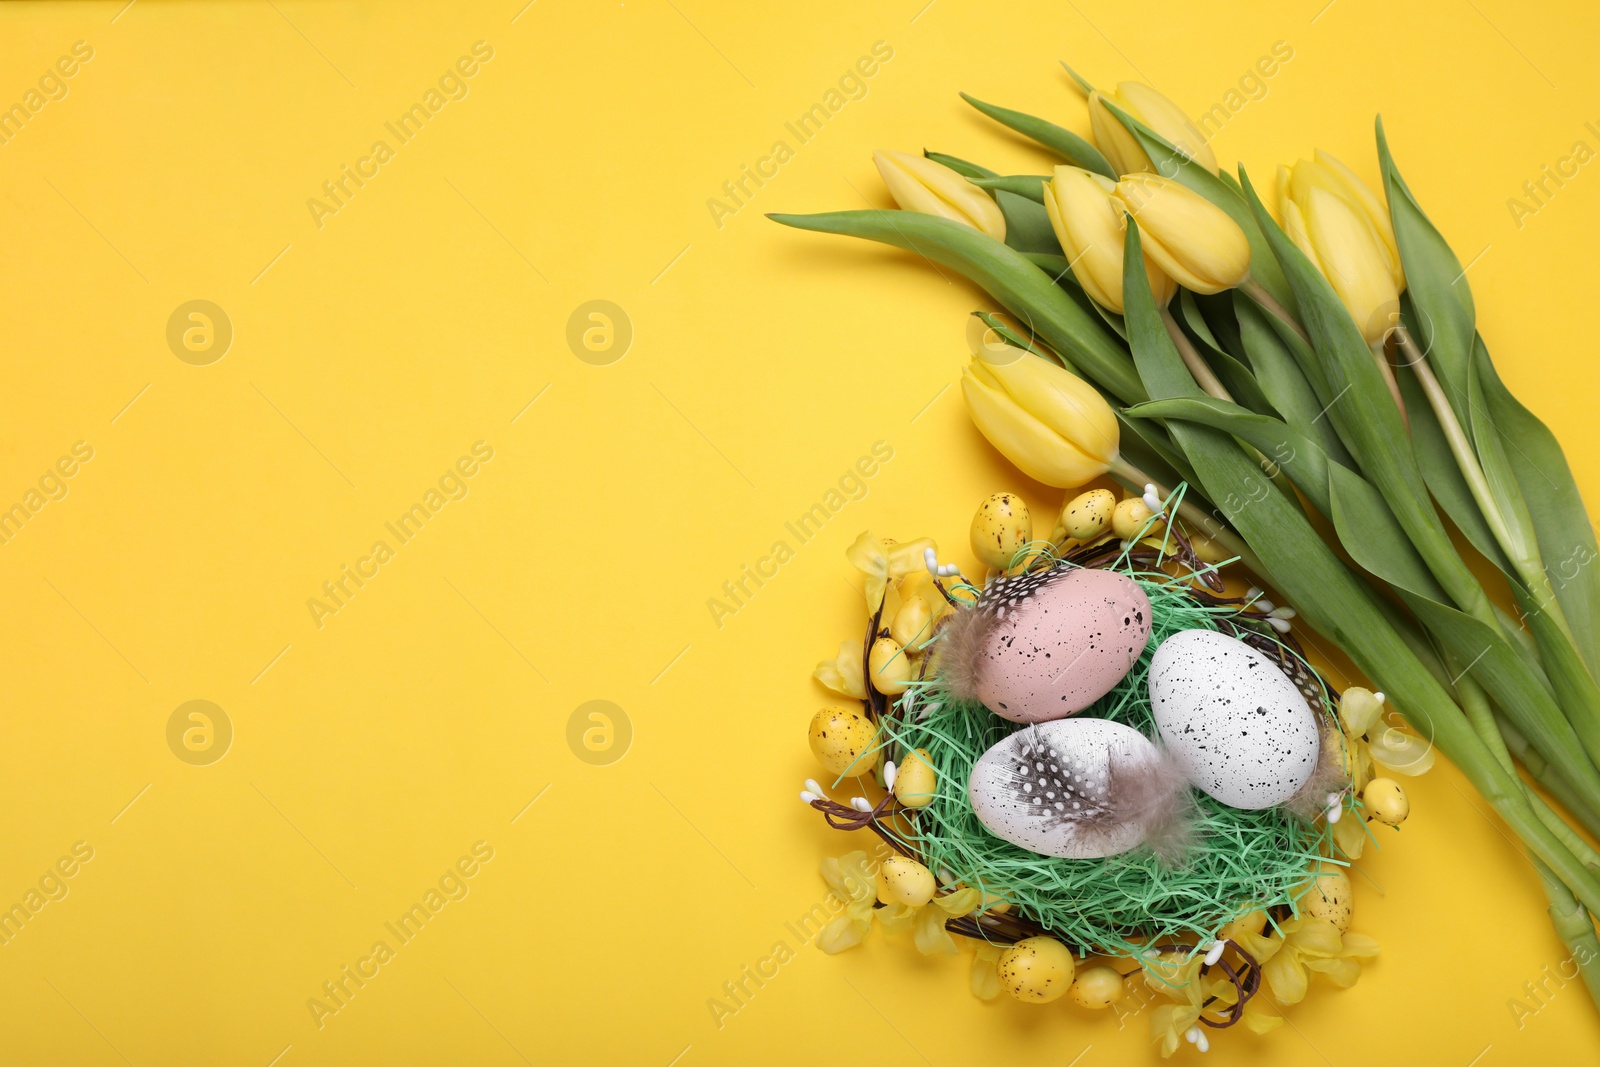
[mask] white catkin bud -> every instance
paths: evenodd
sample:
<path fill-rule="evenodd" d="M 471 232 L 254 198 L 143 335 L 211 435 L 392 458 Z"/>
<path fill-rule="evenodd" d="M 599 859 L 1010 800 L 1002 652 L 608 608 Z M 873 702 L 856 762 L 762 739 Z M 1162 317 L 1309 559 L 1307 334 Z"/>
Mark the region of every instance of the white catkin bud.
<path fill-rule="evenodd" d="M 1209 1042 L 1203 1031 L 1198 1031 L 1198 1036 L 1195 1043 L 1199 1051 L 1203 1053 L 1209 1051 Z"/>
<path fill-rule="evenodd" d="M 808 790 L 803 791 L 799 794 L 801 801 L 809 806 L 815 801 L 821 799 L 817 794 Z"/>
<path fill-rule="evenodd" d="M 872 806 L 866 798 L 860 796 L 851 798 L 851 805 L 854 809 L 865 813 L 872 811 Z"/>
<path fill-rule="evenodd" d="M 1284 619 L 1275 617 L 1268 617 L 1267 622 L 1271 625 L 1274 630 L 1280 633 L 1289 633 L 1292 629 L 1291 623 Z"/>
<path fill-rule="evenodd" d="M 896 765 L 892 762 L 886 762 L 884 769 L 884 778 L 886 788 L 893 789 L 894 784 L 897 772 Z"/>
<path fill-rule="evenodd" d="M 806 789 L 820 797 L 827 793 L 820 784 L 814 779 L 808 779 L 804 783 Z"/>
<path fill-rule="evenodd" d="M 1215 965 L 1220 959 L 1225 949 L 1226 945 L 1224 941 L 1220 940 L 1216 940 L 1212 945 L 1210 949 L 1205 956 L 1204 961 L 1207 966 Z"/>

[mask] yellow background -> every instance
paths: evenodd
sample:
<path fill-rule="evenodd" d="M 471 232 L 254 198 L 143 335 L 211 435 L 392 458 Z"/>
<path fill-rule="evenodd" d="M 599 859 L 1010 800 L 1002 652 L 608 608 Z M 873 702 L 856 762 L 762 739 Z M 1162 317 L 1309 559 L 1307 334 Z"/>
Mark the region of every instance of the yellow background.
<path fill-rule="evenodd" d="M 600 1063 L 1128 1063 L 1150 1058 L 1144 1019 L 972 1000 L 963 959 L 927 961 L 893 938 L 827 958 L 784 927 L 824 898 L 815 862 L 852 845 L 798 803 L 816 662 L 861 625 L 842 550 L 858 532 L 937 537 L 958 561 L 975 503 L 1002 487 L 1055 506 L 983 446 L 948 387 L 964 357 L 963 318 L 983 297 L 907 254 L 777 228 L 759 214 L 888 203 L 868 158 L 873 147 L 938 148 L 1010 171 L 1039 172 L 1045 158 L 960 104 L 958 89 L 1088 130 L 1059 58 L 1097 82 L 1148 79 L 1196 114 L 1223 98 L 1279 40 L 1295 54 L 1215 139 L 1258 177 L 1320 145 L 1375 178 L 1370 118 L 1381 110 L 1408 180 L 1470 268 L 1483 328 L 1505 379 L 1561 436 L 1590 500 L 1600 503 L 1591 263 L 1600 231 L 1600 177 L 1585 169 L 1519 229 L 1505 202 L 1581 139 L 1600 149 L 1594 5 L 1477 0 L 1176 4 L 827 1 L 785 8 L 720 0 L 505 0 L 487 4 L 116 3 L 0 8 L 0 105 L 18 101 L 80 39 L 95 54 L 0 152 L 0 507 L 19 501 L 78 440 L 95 454 L 0 552 L 0 637 L 7 697 L 0 751 L 0 906 L 16 902 L 79 840 L 95 855 L 0 953 L 0 1061 L 31 1064 Z M 1563 959 L 1531 870 L 1463 780 L 1445 766 L 1413 787 L 1414 817 L 1356 880 L 1356 922 L 1384 951 L 1348 993 L 1319 985 L 1274 1035 L 1214 1034 L 1216 1061 L 1285 1064 L 1579 1062 L 1600 1051 L 1600 1025 L 1584 991 L 1544 979 Z M 316 625 L 306 605 L 479 440 L 495 457 L 336 614 Z M 495 850 L 454 901 L 319 1028 L 307 1005 L 480 840 Z M 167 318 L 193 298 L 221 305 L 236 335 L 221 361 L 194 367 L 167 348 Z M 236 735 L 219 763 L 188 766 L 166 744 L 173 709 L 197 698 L 224 708 Z M 783 530 L 880 439 L 895 455 L 817 538 L 800 547 Z M 634 339 L 620 362 L 590 366 L 566 345 L 568 315 L 595 298 L 624 308 Z M 623 708 L 634 734 L 624 759 L 595 767 L 568 748 L 568 717 L 596 698 Z M 403 148 L 384 130 L 480 40 L 494 58 Z M 894 55 L 807 145 L 784 130 L 880 40 Z M 306 203 L 381 138 L 396 155 L 320 229 Z M 795 156 L 720 228 L 705 203 L 782 138 Z M 796 556 L 718 628 L 705 603 L 782 538 Z M 782 940 L 796 955 L 719 1028 L 706 1003 Z"/>

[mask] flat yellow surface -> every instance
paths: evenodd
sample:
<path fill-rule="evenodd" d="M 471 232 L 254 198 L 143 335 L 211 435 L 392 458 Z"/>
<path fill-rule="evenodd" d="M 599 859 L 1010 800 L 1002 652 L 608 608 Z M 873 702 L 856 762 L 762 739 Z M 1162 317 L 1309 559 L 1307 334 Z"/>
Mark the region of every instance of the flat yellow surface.
<path fill-rule="evenodd" d="M 1089 129 L 1059 58 L 1098 81 L 1151 80 L 1195 113 L 1224 106 L 1217 153 L 1261 176 L 1320 145 L 1375 178 L 1370 119 L 1380 109 L 1409 180 L 1469 267 L 1483 328 L 1506 380 L 1561 436 L 1592 502 L 1600 503 L 1591 268 L 1600 230 L 1600 178 L 1581 168 L 1531 213 L 1506 204 L 1582 143 L 1600 149 L 1599 13 L 1592 4 L 1492 0 L 1174 5 L 827 0 L 787 9 L 715 0 L 502 0 L 493 4 L 115 3 L 0 7 L 0 105 L 23 105 L 0 146 L 0 508 L 22 505 L 0 546 L 0 635 L 7 701 L 0 755 L 0 906 L 21 905 L 0 947 L 0 1062 L 24 1064 L 676 1063 L 1123 1064 L 1151 1059 L 1144 1019 L 972 1000 L 965 959 L 928 961 L 894 938 L 827 958 L 787 926 L 825 898 L 816 860 L 854 845 L 800 806 L 814 663 L 861 625 L 842 550 L 860 532 L 935 537 L 960 561 L 971 509 L 1002 487 L 1055 506 L 983 446 L 949 387 L 965 355 L 964 316 L 983 296 L 907 254 L 779 229 L 760 213 L 887 204 L 869 150 L 935 148 L 1025 173 L 1047 161 L 961 104 L 958 89 Z M 1384 949 L 1351 991 L 1319 986 L 1273 1035 L 1215 1034 L 1214 1061 L 1283 1064 L 1593 1062 L 1600 1026 L 1547 924 L 1533 872 L 1462 778 L 1446 767 L 1413 786 L 1414 816 L 1356 878 L 1356 925 Z M 879 443 L 892 453 L 805 543 L 787 529 Z M 782 543 L 786 562 L 718 620 L 706 604 Z M 787 125 L 821 102 L 829 121 L 803 141 Z M 1294 53 L 1268 80 L 1250 73 L 1280 40 Z M 622 309 L 605 323 L 573 312 L 596 299 Z"/>

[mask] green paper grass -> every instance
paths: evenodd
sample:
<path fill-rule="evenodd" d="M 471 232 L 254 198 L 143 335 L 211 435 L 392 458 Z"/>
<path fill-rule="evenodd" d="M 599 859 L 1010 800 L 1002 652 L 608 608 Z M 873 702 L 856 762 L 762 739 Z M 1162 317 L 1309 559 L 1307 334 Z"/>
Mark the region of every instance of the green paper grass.
<path fill-rule="evenodd" d="M 1305 822 L 1280 807 L 1250 812 L 1225 806 L 1196 790 L 1196 843 L 1180 866 L 1166 867 L 1145 847 L 1103 859 L 1077 860 L 1041 856 L 994 836 L 979 822 L 965 794 L 971 768 L 984 752 L 1022 726 L 998 717 L 980 704 L 955 700 L 932 679 L 917 684 L 899 715 L 883 723 L 894 752 L 925 749 L 938 776 L 935 800 L 896 828 L 929 867 L 1006 900 L 1071 946 L 1118 955 L 1135 955 L 1145 943 L 1208 944 L 1222 926 L 1246 911 L 1290 903 L 1305 887 L 1308 869 L 1324 852 L 1327 824 Z M 1081 715 L 1118 721 L 1156 737 L 1146 679 L 1154 650 L 1168 636 L 1185 629 L 1218 629 L 1217 619 L 1236 615 L 1232 608 L 1203 606 L 1187 594 L 1187 582 L 1153 571 L 1130 574 L 1150 600 L 1153 617 L 1151 638 L 1135 666 L 1115 689 Z"/>

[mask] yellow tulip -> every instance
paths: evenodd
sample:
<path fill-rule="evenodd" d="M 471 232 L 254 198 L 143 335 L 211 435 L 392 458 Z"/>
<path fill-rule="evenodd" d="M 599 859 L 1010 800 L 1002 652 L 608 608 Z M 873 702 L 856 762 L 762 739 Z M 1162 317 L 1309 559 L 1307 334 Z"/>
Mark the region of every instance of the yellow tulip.
<path fill-rule="evenodd" d="M 1214 294 L 1237 286 L 1249 276 L 1250 248 L 1245 232 L 1224 211 L 1177 181 L 1152 174 L 1128 174 L 1116 185 L 1113 194 L 1138 221 L 1145 254 L 1180 285 L 1200 294 Z"/>
<path fill-rule="evenodd" d="M 1317 161 L 1300 160 L 1291 168 L 1279 167 L 1278 202 L 1286 234 L 1326 278 L 1371 346 L 1380 342 L 1396 322 L 1404 280 L 1389 218 L 1374 194 L 1338 160 L 1319 152 Z"/>
<path fill-rule="evenodd" d="M 1073 274 L 1088 295 L 1101 306 L 1120 314 L 1123 310 L 1123 277 L 1125 217 L 1124 206 L 1111 195 L 1116 185 L 1104 177 L 1076 167 L 1057 166 L 1051 181 L 1044 186 L 1044 201 L 1051 225 L 1072 267 Z M 1157 305 L 1165 307 L 1177 290 L 1171 278 L 1146 256 L 1146 271 Z"/>
<path fill-rule="evenodd" d="M 1203 134 L 1177 105 L 1164 95 L 1144 84 L 1129 81 L 1120 83 L 1114 93 L 1091 92 L 1089 98 L 1091 126 L 1096 143 L 1119 175 L 1154 170 L 1151 161 L 1137 140 L 1105 106 L 1107 100 L 1141 122 L 1192 159 L 1214 173 L 1218 171 L 1217 160 Z"/>
<path fill-rule="evenodd" d="M 1030 353 L 1010 348 L 1007 353 L 974 358 L 962 376 L 962 389 L 970 417 L 985 437 L 1018 468 L 1037 481 L 1059 488 L 1075 488 L 1105 473 L 1118 454 L 1119 432 L 1115 416 L 1107 402 L 1092 386 L 1064 369 Z"/>
<path fill-rule="evenodd" d="M 934 215 L 973 227 L 998 240 L 1004 241 L 1006 233 L 1005 218 L 995 201 L 981 189 L 953 170 L 925 157 L 903 152 L 881 150 L 874 153 L 874 161 L 893 198 L 902 209 Z"/>

